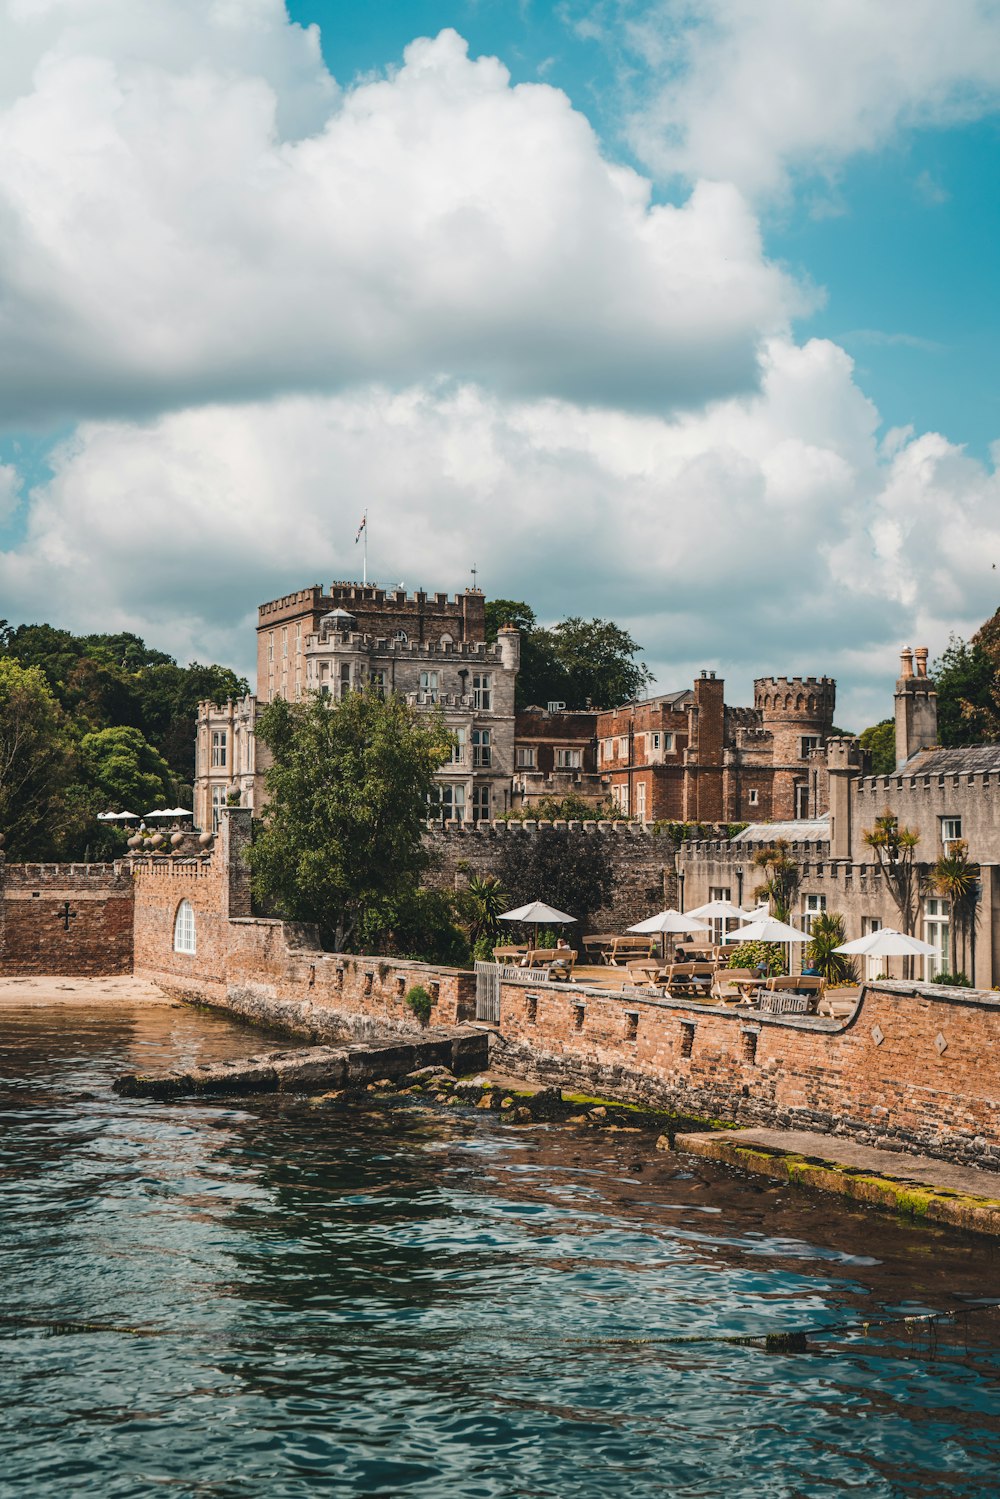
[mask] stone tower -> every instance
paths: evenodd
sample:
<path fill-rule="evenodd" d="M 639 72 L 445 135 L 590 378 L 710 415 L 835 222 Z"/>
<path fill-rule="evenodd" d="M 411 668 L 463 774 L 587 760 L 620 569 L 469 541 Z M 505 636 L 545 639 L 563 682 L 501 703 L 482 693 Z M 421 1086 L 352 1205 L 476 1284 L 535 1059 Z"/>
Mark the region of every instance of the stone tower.
<path fill-rule="evenodd" d="M 936 690 L 927 673 L 928 647 L 918 647 L 913 651 L 908 645 L 901 653 L 901 669 L 895 692 L 896 769 L 900 770 L 917 751 L 937 744 L 938 735 Z"/>

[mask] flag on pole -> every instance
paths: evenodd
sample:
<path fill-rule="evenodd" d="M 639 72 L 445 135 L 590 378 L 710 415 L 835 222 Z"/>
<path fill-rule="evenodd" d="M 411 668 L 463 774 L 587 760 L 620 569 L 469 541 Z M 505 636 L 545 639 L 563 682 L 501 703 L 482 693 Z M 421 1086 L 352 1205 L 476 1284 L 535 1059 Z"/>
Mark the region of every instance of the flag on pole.
<path fill-rule="evenodd" d="M 355 544 L 357 545 L 361 538 L 363 532 L 366 530 L 367 514 L 365 513 L 356 533 Z"/>

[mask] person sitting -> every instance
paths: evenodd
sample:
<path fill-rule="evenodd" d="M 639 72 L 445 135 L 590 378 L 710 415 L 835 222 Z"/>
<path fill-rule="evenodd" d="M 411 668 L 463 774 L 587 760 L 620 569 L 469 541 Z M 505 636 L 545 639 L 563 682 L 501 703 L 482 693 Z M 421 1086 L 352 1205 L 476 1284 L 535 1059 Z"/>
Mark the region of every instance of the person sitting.
<path fill-rule="evenodd" d="M 568 980 L 570 973 L 571 963 L 567 956 L 572 951 L 565 939 L 560 937 L 557 942 L 552 961 L 549 966 L 547 977 L 551 980 Z"/>
<path fill-rule="evenodd" d="M 763 981 L 770 976 L 769 965 L 766 960 L 761 959 L 752 969 L 752 975 L 755 979 Z"/>
<path fill-rule="evenodd" d="M 801 970 L 802 976 L 813 977 L 820 977 L 823 976 L 813 960 L 808 960 Z"/>

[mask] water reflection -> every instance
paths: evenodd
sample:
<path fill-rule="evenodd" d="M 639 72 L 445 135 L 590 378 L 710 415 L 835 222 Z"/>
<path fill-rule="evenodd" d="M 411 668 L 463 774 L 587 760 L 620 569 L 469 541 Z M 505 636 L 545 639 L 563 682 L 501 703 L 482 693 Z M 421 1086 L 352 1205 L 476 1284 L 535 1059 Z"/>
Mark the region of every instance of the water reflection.
<path fill-rule="evenodd" d="M 948 1308 L 1000 1292 L 992 1245 L 915 1228 L 653 1152 L 648 1136 L 543 1128 L 513 1130 L 480 1113 L 428 1109 L 416 1100 L 348 1107 L 271 1096 L 245 1106 L 118 1100 L 106 1087 L 115 1072 L 238 1055 L 259 1046 L 260 1036 L 193 1010 L 112 1012 L 31 1012 L 4 1026 L 0 1112 L 2 1315 L 113 1323 L 118 1330 L 65 1333 L 3 1321 L 4 1493 L 63 1490 L 84 1495 L 195 1494 L 293 1496 L 322 1492 L 426 1496 L 705 1495 L 980 1494 L 994 1491 L 1000 1453 L 998 1324 L 992 1313 L 936 1337 L 906 1329 L 832 1335 L 807 1356 L 775 1357 L 729 1343 L 683 1340 L 862 1321 L 888 1309 Z"/>

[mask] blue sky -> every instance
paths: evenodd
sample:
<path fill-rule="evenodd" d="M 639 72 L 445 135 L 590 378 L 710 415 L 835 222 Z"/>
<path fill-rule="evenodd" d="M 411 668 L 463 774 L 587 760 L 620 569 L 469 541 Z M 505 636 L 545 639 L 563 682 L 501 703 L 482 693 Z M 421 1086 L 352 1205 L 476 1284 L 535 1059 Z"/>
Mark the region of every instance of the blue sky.
<path fill-rule="evenodd" d="M 842 723 L 858 727 L 886 713 L 899 646 L 967 635 L 998 605 L 1000 380 L 996 370 L 1000 17 L 998 0 L 830 0 L 819 6 L 792 0 L 459 0 L 362 6 L 298 1 L 60 0 L 36 8 L 0 4 L 0 614 L 85 628 L 133 628 L 174 653 L 251 667 L 254 605 L 301 583 L 352 575 L 358 514 L 369 507 L 372 569 L 384 581 L 460 589 L 475 562 L 488 593 L 529 597 L 543 618 L 602 612 L 632 627 L 665 689 L 705 666 L 725 673 L 730 701 L 748 701 L 753 675 L 810 670 L 838 677 Z"/>

